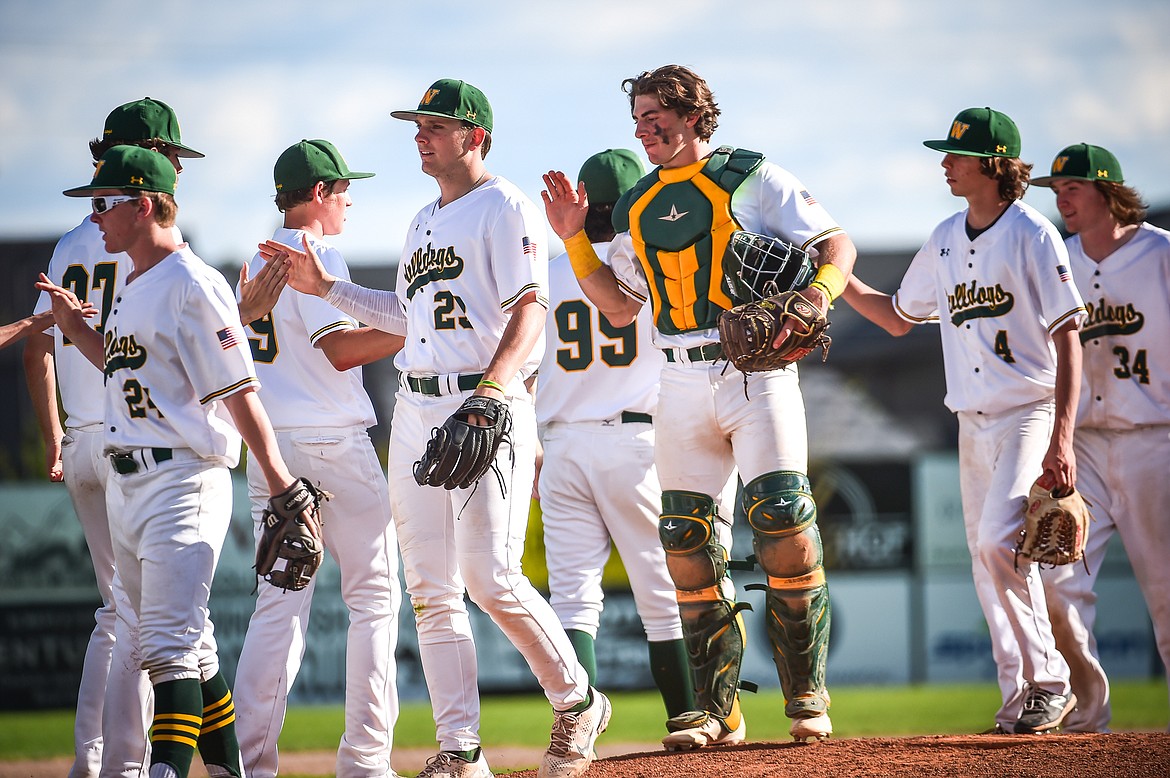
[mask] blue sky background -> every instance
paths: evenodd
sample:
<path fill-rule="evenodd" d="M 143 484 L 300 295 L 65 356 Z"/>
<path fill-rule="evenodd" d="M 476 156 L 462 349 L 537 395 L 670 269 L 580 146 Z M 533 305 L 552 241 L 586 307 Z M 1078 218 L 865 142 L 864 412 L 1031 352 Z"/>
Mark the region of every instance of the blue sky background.
<path fill-rule="evenodd" d="M 637 150 L 621 79 L 672 61 L 691 66 L 708 80 L 724 113 L 714 142 L 754 148 L 795 173 L 865 250 L 917 247 L 935 224 L 962 205 L 945 188 L 937 153 L 922 147 L 921 140 L 943 137 L 955 112 L 987 104 L 1013 116 L 1023 134 L 1023 157 L 1044 172 L 1061 147 L 1080 141 L 1107 146 L 1118 155 L 1127 177 L 1155 206 L 1170 203 L 1170 6 L 1163 0 L 983 0 L 971 3 L 900 0 L 601 2 L 398 3 L 368 0 L 259 2 L 255 0 L 137 3 L 120 0 L 3 0 L 0 11 L 0 239 L 57 237 L 84 217 L 86 202 L 63 197 L 60 190 L 89 181 L 92 169 L 87 147 L 113 106 L 149 95 L 173 105 L 181 119 L 183 140 L 208 156 L 188 163 L 181 179 L 179 223 L 198 252 L 215 265 L 239 265 L 280 220 L 272 202 L 272 165 L 282 149 L 303 138 L 327 138 L 338 146 L 353 169 L 377 172 L 376 178 L 355 182 L 346 232 L 335 241 L 353 264 L 396 259 L 408 221 L 438 190 L 419 169 L 411 124 L 390 118 L 390 110 L 413 107 L 427 86 L 440 77 L 463 78 L 484 90 L 494 106 L 496 128 L 488 168 L 512 180 L 538 202 L 542 172 L 554 166 L 575 173 L 586 156 L 608 147 Z M 1025 199 L 1055 218 L 1052 194 L 1038 188 Z"/>

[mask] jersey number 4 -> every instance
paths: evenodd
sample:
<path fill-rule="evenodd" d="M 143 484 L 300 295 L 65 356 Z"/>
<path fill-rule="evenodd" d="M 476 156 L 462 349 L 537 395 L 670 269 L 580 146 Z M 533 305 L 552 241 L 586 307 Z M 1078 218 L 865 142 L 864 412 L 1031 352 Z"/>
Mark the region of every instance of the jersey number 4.
<path fill-rule="evenodd" d="M 558 337 L 567 346 L 556 351 L 556 359 L 559 366 L 569 372 L 586 370 L 594 360 L 594 330 L 592 317 L 595 310 L 580 300 L 569 300 L 558 305 L 554 313 Z M 611 367 L 622 367 L 630 365 L 637 356 L 636 321 L 622 328 L 614 328 L 604 316 L 598 316 L 598 328 L 604 337 L 615 342 L 599 346 L 598 356 L 603 363 Z"/>

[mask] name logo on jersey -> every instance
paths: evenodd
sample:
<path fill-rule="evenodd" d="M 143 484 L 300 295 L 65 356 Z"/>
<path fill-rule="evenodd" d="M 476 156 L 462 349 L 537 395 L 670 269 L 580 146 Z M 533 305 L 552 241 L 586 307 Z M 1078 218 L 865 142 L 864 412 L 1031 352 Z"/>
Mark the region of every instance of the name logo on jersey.
<path fill-rule="evenodd" d="M 997 284 L 993 287 L 982 287 L 974 280 L 967 284 L 957 285 L 953 294 L 947 294 L 948 308 L 952 323 L 957 326 L 966 321 L 979 318 L 992 318 L 1005 315 L 1011 310 L 1014 304 L 1014 296 Z"/>
<path fill-rule="evenodd" d="M 148 355 L 147 351 L 137 343 L 134 335 L 119 336 L 113 331 L 105 333 L 104 342 L 105 364 L 104 373 L 107 379 L 120 369 L 139 369 L 146 363 Z"/>
<path fill-rule="evenodd" d="M 464 260 L 456 254 L 454 246 L 436 249 L 428 243 L 426 247 L 415 250 L 404 270 L 404 277 L 408 283 L 407 294 L 409 300 L 415 293 L 433 281 L 458 278 L 464 269 Z"/>
<path fill-rule="evenodd" d="M 1098 337 L 1134 335 L 1144 327 L 1144 314 L 1136 309 L 1132 303 L 1109 305 L 1103 297 L 1096 303 L 1085 301 L 1088 314 L 1079 334 L 1082 343 Z"/>
<path fill-rule="evenodd" d="M 657 218 L 669 222 L 675 222 L 681 219 L 687 215 L 690 211 L 678 212 L 676 206 L 672 203 L 670 211 L 668 214 Z"/>

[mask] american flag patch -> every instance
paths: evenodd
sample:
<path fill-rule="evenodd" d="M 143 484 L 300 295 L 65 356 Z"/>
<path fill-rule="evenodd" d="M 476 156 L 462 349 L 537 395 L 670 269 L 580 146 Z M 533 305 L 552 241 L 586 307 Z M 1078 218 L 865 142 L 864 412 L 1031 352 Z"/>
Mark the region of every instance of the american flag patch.
<path fill-rule="evenodd" d="M 537 256 L 537 246 L 535 242 L 530 240 L 528 237 L 522 237 L 522 246 L 523 254 L 531 256 L 531 258 L 535 260 Z"/>
<path fill-rule="evenodd" d="M 1068 266 L 1062 265 L 1058 265 L 1056 269 L 1060 280 L 1067 283 L 1071 281 L 1071 277 Z"/>
<path fill-rule="evenodd" d="M 216 334 L 224 351 L 237 346 L 241 341 L 239 328 L 230 326 L 220 330 Z"/>
<path fill-rule="evenodd" d="M 808 205 L 815 205 L 818 201 L 806 190 L 801 190 L 800 195 Z"/>

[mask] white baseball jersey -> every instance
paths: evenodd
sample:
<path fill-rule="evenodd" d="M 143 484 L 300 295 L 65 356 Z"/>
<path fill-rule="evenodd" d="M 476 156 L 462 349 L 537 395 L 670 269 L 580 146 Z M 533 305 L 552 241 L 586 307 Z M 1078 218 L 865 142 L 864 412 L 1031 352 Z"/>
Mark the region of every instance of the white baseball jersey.
<path fill-rule="evenodd" d="M 944 403 L 954 412 L 996 413 L 1053 397 L 1057 358 L 1050 334 L 1070 321 L 1078 323 L 1086 316 L 1083 302 L 1070 272 L 1068 255 L 1057 229 L 1033 208 L 1016 200 L 995 223 L 972 241 L 966 236 L 966 209 L 942 222 L 914 258 L 893 298 L 897 314 L 911 323 L 941 323 L 947 391 Z"/>
<path fill-rule="evenodd" d="M 549 263 L 550 310 L 546 321 L 545 334 L 547 350 L 541 364 L 537 392 L 537 419 L 542 427 L 550 422 L 597 421 L 616 418 L 625 410 L 653 415 L 657 402 L 658 377 L 665 359 L 661 351 L 650 346 L 651 315 L 649 306 L 642 306 L 634 323 L 616 329 L 595 308 L 581 290 L 566 254 L 561 254 Z M 594 245 L 600 255 L 608 246 L 608 242 Z"/>
<path fill-rule="evenodd" d="M 1078 471 L 1077 488 L 1092 506 L 1093 521 L 1085 553 L 1085 563 L 1042 570 L 1057 644 L 1073 670 L 1072 681 L 1079 705 L 1064 723 L 1067 731 L 1107 732 L 1111 716 L 1109 684 L 1094 637 L 1097 598 L 1094 589 L 1111 537 L 1119 533 L 1149 609 L 1158 650 L 1164 664 L 1170 662 L 1170 574 L 1164 562 L 1170 554 L 1170 533 L 1166 532 L 1165 507 L 1170 498 L 1170 360 L 1170 233 L 1143 222 L 1134 237 L 1098 263 L 1085 255 L 1079 234 L 1066 240 L 1076 284 L 1085 293 L 1088 316 L 1079 333 L 1083 346 L 1083 377 L 1075 443 Z M 1130 484 L 1143 484 L 1141 489 L 1125 488 Z"/>
<path fill-rule="evenodd" d="M 99 314 L 89 321 L 101 332 L 110 313 L 115 296 L 125 283 L 125 278 L 133 269 L 133 263 L 125 253 L 110 254 L 106 252 L 100 229 L 88 215 L 80 224 L 62 237 L 56 245 L 46 273 L 52 282 L 71 290 L 82 302 L 88 301 L 94 304 Z M 103 418 L 104 408 L 101 372 L 54 326 L 44 331 L 55 339 L 54 359 L 62 405 L 68 417 L 66 424 L 74 428 L 100 424 Z M 47 292 L 40 292 L 34 313 L 51 310 L 51 300 Z M 176 226 L 172 233 L 177 244 L 182 242 L 181 234 Z"/>
<path fill-rule="evenodd" d="M 284 291 L 269 314 L 245 326 L 258 378 L 263 382 L 259 394 L 274 429 L 281 430 L 311 427 L 370 427 L 376 424 L 375 412 L 362 383 L 362 369 L 357 367 L 341 372 L 336 370 L 316 343 L 327 334 L 357 327 L 355 320 L 318 297 L 297 292 L 289 288 Z M 349 281 L 349 270 L 340 252 L 325 241 L 309 235 L 309 240 L 328 274 Z M 283 228 L 275 230 L 273 240 L 292 246 L 301 246 L 303 231 Z M 258 253 L 250 262 L 250 277 L 255 277 L 267 263 Z M 286 338 L 281 334 L 296 333 Z"/>
<path fill-rule="evenodd" d="M 547 306 L 548 262 L 545 224 L 537 208 L 518 188 L 498 175 L 440 209 L 438 199 L 421 209 L 409 227 L 398 271 L 397 294 L 408 315 L 408 337 L 394 364 L 404 374 L 428 375 L 481 372 L 491 361 L 509 320 L 508 311 L 521 297 L 535 291 L 541 303 Z M 535 372 L 544 351 L 543 334 L 519 372 L 520 380 Z M 432 234 L 443 235 L 437 244 Z"/>
<path fill-rule="evenodd" d="M 105 331 L 106 387 L 105 420 L 107 449 L 123 450 L 154 447 L 189 448 L 202 458 L 218 459 L 231 468 L 239 461 L 241 437 L 219 400 L 242 389 L 259 385 L 230 286 L 219 272 L 209 267 L 185 245 L 124 287 L 115 300 Z M 175 323 L 161 330 L 158 322 Z"/>
<path fill-rule="evenodd" d="M 827 211 L 792 173 L 764 159 L 755 171 L 742 182 L 731 196 L 731 211 L 741 229 L 781 238 L 807 251 L 815 258 L 817 254 L 815 246 L 827 238 L 845 233 Z M 649 295 L 649 287 L 641 264 L 636 255 L 630 233 L 624 232 L 611 243 L 608 261 L 624 293 L 643 303 Z M 674 335 L 664 335 L 654 328 L 654 344 L 660 348 L 688 348 L 719 341 L 717 328 L 697 330 Z M 701 168 L 706 159 L 696 164 Z"/>
<path fill-rule="evenodd" d="M 1078 412 L 1078 427 L 1121 429 L 1170 423 L 1170 245 L 1170 233 L 1144 222 L 1134 237 L 1099 263 L 1084 255 L 1079 234 L 1066 241 L 1074 278 L 1085 299 L 1088 314 L 1081 326 L 1080 336 L 1083 346 L 1083 381 Z"/>
<path fill-rule="evenodd" d="M 397 548 L 386 479 L 366 430 L 376 422 L 374 411 L 362 384 L 360 367 L 338 372 L 323 351 L 313 345 L 326 335 L 355 327 L 355 321 L 320 298 L 285 289 L 270 314 L 246 326 L 258 376 L 264 383 L 259 395 L 274 426 L 280 454 L 291 471 L 314 482 L 335 496 L 321 506 L 325 547 L 339 564 L 342 598 L 352 618 L 346 641 L 346 728 L 338 750 L 335 774 L 343 778 L 388 774 L 393 727 L 398 713 L 394 651 L 400 595 Z M 285 719 L 289 692 L 299 672 L 305 648 L 316 578 L 303 591 L 290 592 L 262 583 L 238 660 L 235 689 L 237 732 L 248 777 L 271 778 L 279 773 L 277 742 Z M 269 493 L 263 473 L 250 452 L 247 469 L 255 535 L 259 538 Z M 309 241 L 329 274 L 348 280 L 349 272 L 340 251 L 309 234 Z M 303 231 L 278 228 L 273 239 L 288 245 L 301 246 Z M 258 255 L 252 261 L 253 276 L 263 267 L 265 260 Z"/>

